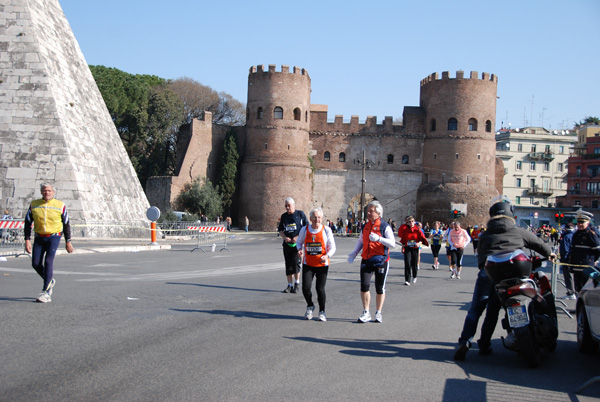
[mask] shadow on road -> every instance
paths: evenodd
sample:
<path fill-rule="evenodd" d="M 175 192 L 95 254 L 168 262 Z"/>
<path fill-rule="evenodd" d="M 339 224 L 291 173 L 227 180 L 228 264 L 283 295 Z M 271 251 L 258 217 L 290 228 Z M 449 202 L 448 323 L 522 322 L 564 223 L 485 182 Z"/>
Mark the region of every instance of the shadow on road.
<path fill-rule="evenodd" d="M 165 284 L 172 285 L 184 285 L 204 287 L 220 289 L 239 290 L 258 292 L 273 293 L 282 293 L 276 290 L 270 289 L 260 289 L 246 288 L 229 286 L 215 285 L 211 285 L 195 283 L 184 283 L 168 282 Z"/>

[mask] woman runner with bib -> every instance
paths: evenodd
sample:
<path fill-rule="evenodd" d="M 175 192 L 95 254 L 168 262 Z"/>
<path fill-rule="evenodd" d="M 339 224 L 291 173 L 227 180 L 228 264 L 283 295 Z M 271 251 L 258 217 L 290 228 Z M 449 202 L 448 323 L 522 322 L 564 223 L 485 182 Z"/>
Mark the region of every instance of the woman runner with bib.
<path fill-rule="evenodd" d="M 325 287 L 329 266 L 329 258 L 335 253 L 336 249 L 334 238 L 331 228 L 322 225 L 323 212 L 321 208 L 315 208 L 309 212 L 310 225 L 302 227 L 297 240 L 298 255 L 303 260 L 302 275 L 302 291 L 307 303 L 307 309 L 305 315 L 306 320 L 311 320 L 313 316 L 313 312 L 315 308 L 312 298 L 312 292 L 311 292 L 313 277 L 316 277 L 316 289 L 319 306 L 319 320 L 325 322 L 326 320 L 325 308 L 326 298 Z"/>

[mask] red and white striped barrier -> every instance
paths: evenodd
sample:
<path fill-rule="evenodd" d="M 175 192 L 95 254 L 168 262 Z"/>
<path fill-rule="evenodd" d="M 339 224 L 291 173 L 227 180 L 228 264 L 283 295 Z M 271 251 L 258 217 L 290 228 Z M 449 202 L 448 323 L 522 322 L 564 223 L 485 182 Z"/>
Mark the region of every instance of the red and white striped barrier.
<path fill-rule="evenodd" d="M 22 220 L 17 221 L 13 220 L 0 220 L 0 229 L 23 229 L 24 227 L 24 221 Z"/>
<path fill-rule="evenodd" d="M 215 227 L 207 226 L 199 226 L 201 227 L 195 226 L 188 226 L 187 229 L 190 230 L 196 230 L 200 232 L 226 232 L 226 228 L 223 226 L 213 226 Z"/>

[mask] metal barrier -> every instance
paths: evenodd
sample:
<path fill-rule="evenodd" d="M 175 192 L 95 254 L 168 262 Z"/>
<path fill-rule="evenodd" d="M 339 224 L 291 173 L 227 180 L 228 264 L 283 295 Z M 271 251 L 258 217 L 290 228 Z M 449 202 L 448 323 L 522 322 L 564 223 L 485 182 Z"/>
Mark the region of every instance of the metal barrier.
<path fill-rule="evenodd" d="M 230 251 L 227 247 L 227 232 L 225 224 L 204 224 L 199 226 L 187 226 L 187 231 L 198 232 L 193 236 L 197 236 L 198 240 L 195 248 L 191 250 L 192 252 L 198 249 L 205 253 L 204 248 L 210 248 L 214 252 L 217 246 L 221 247 L 219 251 L 223 251 L 225 250 Z"/>
<path fill-rule="evenodd" d="M 24 250 L 25 249 L 24 232 L 24 221 L 22 220 L 9 219 L 11 220 L 0 220 L 0 256 L 12 256 L 27 255 Z"/>

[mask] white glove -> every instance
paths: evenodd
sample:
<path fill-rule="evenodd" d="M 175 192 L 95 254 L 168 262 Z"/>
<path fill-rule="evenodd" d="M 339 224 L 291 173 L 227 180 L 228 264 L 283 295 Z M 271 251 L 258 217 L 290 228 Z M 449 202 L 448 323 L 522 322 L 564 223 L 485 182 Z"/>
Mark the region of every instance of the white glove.
<path fill-rule="evenodd" d="M 372 233 L 370 233 L 369 236 L 369 240 L 373 242 L 379 242 L 379 241 L 381 237 L 379 235 Z"/>
<path fill-rule="evenodd" d="M 354 262 L 356 255 L 354 253 L 350 253 L 349 255 L 348 253 L 348 260 L 347 260 L 349 264 L 352 264 Z"/>

